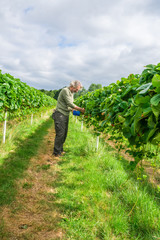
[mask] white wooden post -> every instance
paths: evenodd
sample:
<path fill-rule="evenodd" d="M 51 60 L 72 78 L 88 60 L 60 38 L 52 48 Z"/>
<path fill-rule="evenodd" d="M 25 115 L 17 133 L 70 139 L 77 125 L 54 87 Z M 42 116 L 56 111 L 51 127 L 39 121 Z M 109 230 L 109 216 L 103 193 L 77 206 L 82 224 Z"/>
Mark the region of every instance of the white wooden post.
<path fill-rule="evenodd" d="M 81 131 L 83 131 L 83 120 L 81 123 Z"/>
<path fill-rule="evenodd" d="M 31 126 L 33 122 L 33 113 L 31 116 Z"/>
<path fill-rule="evenodd" d="M 3 136 L 3 143 L 5 143 L 6 136 L 6 132 L 7 120 L 7 112 L 5 112 L 5 119 L 4 123 Z"/>
<path fill-rule="evenodd" d="M 98 151 L 99 141 L 99 136 L 97 136 L 96 147 L 96 151 Z"/>

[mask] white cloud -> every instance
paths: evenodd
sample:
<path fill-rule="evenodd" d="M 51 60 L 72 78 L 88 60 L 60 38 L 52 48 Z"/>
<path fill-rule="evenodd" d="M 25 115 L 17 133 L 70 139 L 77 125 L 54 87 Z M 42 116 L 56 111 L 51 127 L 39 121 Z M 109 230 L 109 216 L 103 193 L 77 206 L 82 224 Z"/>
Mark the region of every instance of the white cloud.
<path fill-rule="evenodd" d="M 3 72 L 7 72 L 34 87 L 48 89 L 59 89 L 68 84 L 70 80 L 77 79 L 81 80 L 84 86 L 88 88 L 91 83 L 100 83 L 107 86 L 110 82 L 115 82 L 122 77 L 126 77 L 131 73 L 141 73 L 146 65 L 151 63 L 156 64 L 160 61 L 159 56 L 160 44 L 159 40 L 160 36 L 159 28 L 160 24 L 160 17 L 158 13 L 158 7 L 160 10 L 160 4 L 155 0 L 141 0 L 137 1 L 131 0 L 117 0 L 113 1 L 99 0 L 64 0 L 54 1 L 48 0 L 44 1 L 32 0 L 27 1 L 21 0 L 2 0 L 0 12 L 0 26 L 1 30 L 0 41 L 0 66 Z"/>

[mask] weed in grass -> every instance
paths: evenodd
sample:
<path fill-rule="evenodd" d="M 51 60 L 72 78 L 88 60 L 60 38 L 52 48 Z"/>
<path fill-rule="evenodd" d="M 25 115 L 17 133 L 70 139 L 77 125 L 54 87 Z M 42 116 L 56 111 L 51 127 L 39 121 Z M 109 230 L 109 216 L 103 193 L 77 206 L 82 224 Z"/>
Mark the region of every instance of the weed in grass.
<path fill-rule="evenodd" d="M 30 189 L 34 186 L 33 185 L 32 183 L 26 183 L 28 182 L 24 183 L 22 187 L 25 189 Z"/>
<path fill-rule="evenodd" d="M 52 165 L 48 164 L 44 164 L 42 165 L 37 165 L 37 170 L 35 171 L 40 172 L 42 170 L 46 170 L 50 169 L 50 166 Z"/>

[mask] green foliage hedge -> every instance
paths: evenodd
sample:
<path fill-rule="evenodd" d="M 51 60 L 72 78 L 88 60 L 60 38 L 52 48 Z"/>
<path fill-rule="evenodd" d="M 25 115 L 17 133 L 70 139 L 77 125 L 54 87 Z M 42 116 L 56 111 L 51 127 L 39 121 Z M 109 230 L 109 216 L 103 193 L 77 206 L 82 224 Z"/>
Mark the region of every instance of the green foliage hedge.
<path fill-rule="evenodd" d="M 113 132 L 119 133 L 119 140 L 121 135 L 122 136 L 128 139 L 130 146 L 135 146 L 136 150 L 141 147 L 147 144 L 148 142 L 153 144 L 158 145 L 160 141 L 160 62 L 156 65 L 150 64 L 145 67 L 144 71 L 140 74 L 131 74 L 126 78 L 121 78 L 121 80 L 111 84 L 108 86 L 87 94 L 81 97 L 76 100 L 76 104 L 81 106 L 85 108 L 85 113 L 83 118 L 87 125 L 92 125 L 97 133 L 102 132 L 107 132 L 111 131 Z M 145 151 L 141 151 L 141 153 Z"/>
<path fill-rule="evenodd" d="M 42 93 L 41 91 L 29 86 L 25 83 L 7 73 L 3 74 L 2 74 L 0 70 L 0 120 L 2 120 L 5 111 L 12 113 L 14 115 L 18 114 L 18 116 L 22 114 L 24 115 L 38 110 L 39 109 L 43 107 L 55 106 L 56 102 L 56 100 Z"/>

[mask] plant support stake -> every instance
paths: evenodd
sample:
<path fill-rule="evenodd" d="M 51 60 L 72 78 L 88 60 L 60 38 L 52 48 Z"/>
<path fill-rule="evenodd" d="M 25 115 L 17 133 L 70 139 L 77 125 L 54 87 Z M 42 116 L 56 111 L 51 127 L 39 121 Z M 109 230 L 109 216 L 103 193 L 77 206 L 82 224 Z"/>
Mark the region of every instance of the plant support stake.
<path fill-rule="evenodd" d="M 33 113 L 31 116 L 31 126 L 33 122 Z"/>
<path fill-rule="evenodd" d="M 96 151 L 98 151 L 99 141 L 99 136 L 97 136 L 96 145 Z"/>
<path fill-rule="evenodd" d="M 3 136 L 3 143 L 5 143 L 6 134 L 6 130 L 7 120 L 7 112 L 5 112 L 5 119 L 4 123 Z"/>
<path fill-rule="evenodd" d="M 83 131 L 83 120 L 81 123 L 81 131 Z"/>

